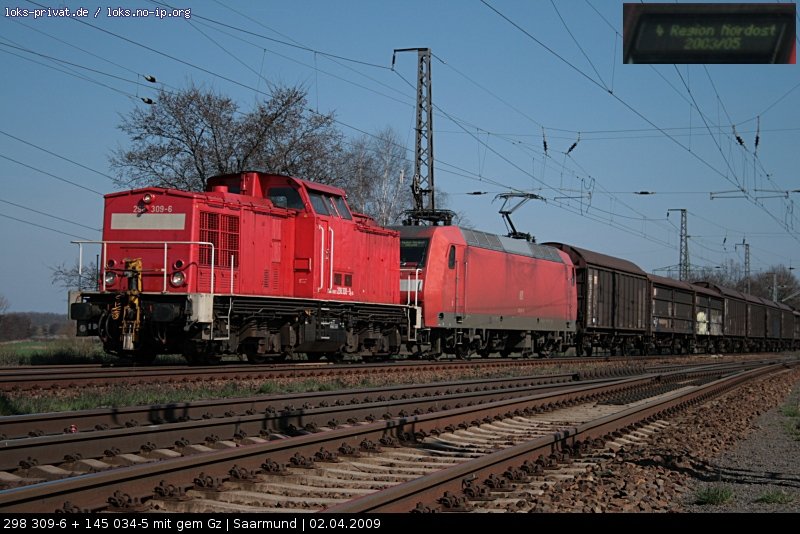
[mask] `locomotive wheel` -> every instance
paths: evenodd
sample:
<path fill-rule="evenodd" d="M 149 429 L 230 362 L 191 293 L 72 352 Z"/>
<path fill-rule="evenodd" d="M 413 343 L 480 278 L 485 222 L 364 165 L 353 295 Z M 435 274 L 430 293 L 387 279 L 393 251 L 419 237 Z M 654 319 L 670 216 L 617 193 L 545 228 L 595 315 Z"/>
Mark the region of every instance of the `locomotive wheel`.
<path fill-rule="evenodd" d="M 135 364 L 151 365 L 155 360 L 158 355 L 157 353 L 148 351 L 144 351 L 146 352 L 139 353 L 133 356 L 133 360 Z"/>
<path fill-rule="evenodd" d="M 149 365 L 153 363 L 157 356 L 157 353 L 144 350 L 140 352 L 120 352 L 116 355 L 122 360 L 133 365 Z"/>
<path fill-rule="evenodd" d="M 184 349 L 183 355 L 189 364 L 190 365 L 215 365 L 220 363 L 222 359 L 222 356 L 219 350 L 214 350 L 220 348 L 213 345 L 208 345 L 204 344 L 198 345 L 188 342 Z"/>
<path fill-rule="evenodd" d="M 455 355 L 456 359 L 461 360 L 469 360 L 472 352 L 468 346 L 464 345 L 459 345 L 455 347 Z"/>

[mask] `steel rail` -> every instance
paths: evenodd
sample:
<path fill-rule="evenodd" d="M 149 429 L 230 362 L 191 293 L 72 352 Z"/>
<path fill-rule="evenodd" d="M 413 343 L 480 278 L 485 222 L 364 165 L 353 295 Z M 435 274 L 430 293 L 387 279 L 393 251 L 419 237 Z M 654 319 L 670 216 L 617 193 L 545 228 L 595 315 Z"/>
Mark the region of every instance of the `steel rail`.
<path fill-rule="evenodd" d="M 415 371 L 428 371 L 473 369 L 477 366 L 502 369 L 511 368 L 535 368 L 548 365 L 595 364 L 595 361 L 567 359 L 513 360 L 485 360 L 469 361 L 402 361 L 387 363 L 329 364 L 322 362 L 301 363 L 292 365 L 282 364 L 253 365 L 244 364 L 192 367 L 171 366 L 167 367 L 91 367 L 81 366 L 76 369 L 62 366 L 42 369 L 29 367 L 0 369 L 0 391 L 6 391 L 96 385 L 104 380 L 108 382 L 149 383 L 156 381 L 177 382 L 183 377 L 193 380 L 245 379 L 252 380 L 265 380 L 289 377 L 314 378 L 352 374 L 394 373 L 399 374 Z"/>
<path fill-rule="evenodd" d="M 654 373 L 667 373 L 674 370 L 697 371 L 705 368 L 723 370 L 749 367 L 757 364 L 753 362 L 733 362 L 698 366 L 659 366 L 644 370 L 640 368 L 602 368 L 589 372 L 585 371 L 547 375 L 534 375 L 511 378 L 483 379 L 381 387 L 278 395 L 269 395 L 190 402 L 179 402 L 141 406 L 4 416 L 0 417 L 0 438 L 5 440 L 58 434 L 178 422 L 195 419 L 219 417 L 229 417 L 231 413 L 240 415 L 274 409 L 279 412 L 289 406 L 300 406 L 362 402 L 382 397 L 392 400 L 392 396 L 400 396 L 414 392 L 420 394 L 450 394 L 455 390 L 483 390 L 513 387 L 515 383 L 527 385 L 564 383 L 574 380 L 583 381 L 645 372 Z"/>
<path fill-rule="evenodd" d="M 406 410 L 439 410 L 447 406 L 494 401 L 517 396 L 529 396 L 535 392 L 549 392 L 574 387 L 576 383 L 563 383 L 521 384 L 514 389 L 504 388 L 492 388 L 468 391 L 462 385 L 457 392 L 431 386 L 431 393 L 428 397 L 406 395 L 401 398 L 383 393 L 381 402 L 374 399 L 375 391 L 363 394 L 358 391 L 341 394 L 328 394 L 329 398 L 349 398 L 351 402 L 335 403 L 324 406 L 301 408 L 285 408 L 265 411 L 263 405 L 265 401 L 250 404 L 255 408 L 249 414 L 220 414 L 215 417 L 209 412 L 199 418 L 183 421 L 175 416 L 170 424 L 152 422 L 141 425 L 126 425 L 112 429 L 19 438 L 0 441 L 0 470 L 11 471 L 34 459 L 37 465 L 65 463 L 67 456 L 84 459 L 108 456 L 110 450 L 116 455 L 140 452 L 145 444 L 150 449 L 175 447 L 178 442 L 200 444 L 214 439 L 240 441 L 248 436 L 268 437 L 283 434 L 295 435 L 308 433 L 314 428 L 331 428 L 331 421 L 359 421 L 380 419 L 395 416 Z M 618 377 L 581 382 L 581 385 L 606 384 L 620 379 Z M 68 424 L 72 421 L 66 417 L 61 419 L 61 425 Z M 414 391 L 415 387 L 406 387 L 405 391 Z M 177 409 L 175 415 L 184 413 Z"/>
<path fill-rule="evenodd" d="M 367 440 L 378 442 L 382 440 L 411 442 L 424 435 L 451 430 L 459 427 L 466 428 L 483 420 L 529 414 L 576 402 L 588 402 L 605 394 L 645 387 L 658 382 L 659 377 L 651 377 L 623 379 L 615 383 L 573 388 L 554 394 L 534 395 L 429 414 L 402 417 L 319 432 L 291 439 L 273 441 L 142 465 L 123 468 L 7 490 L 0 492 L 0 510 L 11 512 L 49 512 L 66 508 L 92 511 L 110 509 L 109 498 L 113 491 L 124 491 L 124 497 L 114 500 L 132 504 L 126 511 L 134 511 L 139 501 L 151 498 L 160 482 L 168 479 L 170 487 L 190 487 L 197 476 L 226 478 L 233 467 L 256 471 L 265 460 L 285 463 L 298 454 L 312 457 L 319 450 L 335 451 L 339 444 L 346 443 L 356 449 Z M 571 437 L 567 435 L 549 441 L 550 446 Z"/>
<path fill-rule="evenodd" d="M 357 513 L 374 512 L 387 513 L 410 512 L 419 503 L 435 507 L 438 499 L 447 491 L 460 496 L 465 480 L 483 480 L 491 474 L 501 474 L 510 468 L 517 468 L 526 460 L 534 460 L 541 455 L 546 456 L 577 445 L 580 440 L 584 442 L 597 438 L 609 437 L 612 433 L 637 426 L 644 421 L 664 416 L 684 407 L 723 393 L 745 382 L 786 368 L 788 364 L 775 364 L 761 368 L 743 372 L 733 376 L 719 379 L 689 392 L 680 392 L 568 429 L 490 454 L 420 478 L 323 510 L 330 513 Z"/>
<path fill-rule="evenodd" d="M 554 394 L 540 394 L 428 414 L 395 418 L 367 424 L 357 424 L 341 428 L 313 433 L 295 438 L 267 442 L 146 464 L 132 466 L 0 491 L 0 512 L 51 512 L 65 508 L 95 511 L 109 509 L 109 496 L 116 491 L 123 491 L 127 496 L 125 501 L 134 502 L 151 498 L 160 482 L 166 479 L 173 487 L 190 487 L 201 472 L 207 477 L 227 477 L 230 469 L 235 466 L 250 470 L 259 469 L 266 459 L 280 463 L 288 463 L 295 454 L 311 457 L 322 448 L 333 452 L 344 442 L 357 449 L 367 440 L 378 443 L 383 439 L 413 441 L 414 436 L 443 431 L 448 427 L 467 426 L 484 418 L 530 413 L 534 410 L 549 409 L 570 402 L 585 402 L 603 395 L 648 386 L 658 378 L 649 376 L 644 378 L 629 378 L 610 383 L 576 387 Z"/>

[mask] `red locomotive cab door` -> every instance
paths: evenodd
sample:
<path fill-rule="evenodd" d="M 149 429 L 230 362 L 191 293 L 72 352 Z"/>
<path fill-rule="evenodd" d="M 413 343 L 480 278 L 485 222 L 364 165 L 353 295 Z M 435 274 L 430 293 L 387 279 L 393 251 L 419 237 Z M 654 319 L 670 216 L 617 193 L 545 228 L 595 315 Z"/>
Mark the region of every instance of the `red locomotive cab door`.
<path fill-rule="evenodd" d="M 314 233 L 315 248 L 314 253 L 315 263 L 313 267 L 314 293 L 324 298 L 334 298 L 345 295 L 352 296 L 352 275 L 348 276 L 344 275 L 348 255 L 346 233 L 346 225 L 352 225 L 352 216 L 341 198 L 315 191 L 309 191 L 309 197 L 314 211 L 316 215 Z M 350 287 L 344 284 L 349 277 Z"/>
<path fill-rule="evenodd" d="M 450 302 L 446 303 L 445 308 L 451 310 L 455 317 L 456 322 L 459 323 L 463 321 L 466 309 L 465 295 L 466 277 L 466 261 L 460 261 L 460 256 L 463 260 L 464 252 L 460 251 L 458 246 L 450 245 L 448 252 L 447 263 L 446 286 L 450 287 L 452 292 Z"/>
<path fill-rule="evenodd" d="M 332 259 L 332 250 L 334 246 L 333 240 L 335 234 L 328 220 L 321 217 L 317 217 L 315 226 L 315 254 L 314 252 L 315 263 L 313 276 L 315 293 L 326 295 L 331 287 L 331 281 L 333 269 Z"/>

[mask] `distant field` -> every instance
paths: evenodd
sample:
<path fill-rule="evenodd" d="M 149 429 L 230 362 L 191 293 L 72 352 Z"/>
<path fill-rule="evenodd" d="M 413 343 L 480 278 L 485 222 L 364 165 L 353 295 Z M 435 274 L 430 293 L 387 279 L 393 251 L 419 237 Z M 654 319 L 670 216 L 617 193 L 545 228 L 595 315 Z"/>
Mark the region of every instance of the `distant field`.
<path fill-rule="evenodd" d="M 33 340 L 25 340 L 5 342 L 0 343 L 0 365 L 8 366 L 21 365 L 34 365 L 84 363 L 102 363 L 110 361 L 109 356 L 105 355 L 99 342 L 91 339 L 67 338 L 63 339 Z"/>

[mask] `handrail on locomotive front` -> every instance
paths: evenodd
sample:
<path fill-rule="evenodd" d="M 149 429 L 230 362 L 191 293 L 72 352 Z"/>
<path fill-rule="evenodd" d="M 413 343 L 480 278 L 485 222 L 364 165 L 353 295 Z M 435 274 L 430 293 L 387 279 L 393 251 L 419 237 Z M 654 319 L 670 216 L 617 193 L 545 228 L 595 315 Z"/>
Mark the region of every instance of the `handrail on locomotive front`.
<path fill-rule="evenodd" d="M 209 246 L 211 249 L 211 255 L 210 262 L 211 266 L 210 281 L 210 293 L 213 298 L 215 290 L 215 280 L 214 276 L 215 262 L 215 247 L 213 243 L 200 241 L 95 241 L 80 240 L 70 242 L 79 246 L 79 257 L 78 276 L 80 281 L 82 274 L 82 267 L 83 245 L 90 244 L 102 245 L 103 249 L 102 256 L 104 260 L 101 278 L 102 282 L 102 291 L 106 292 L 106 283 L 105 279 L 106 269 L 105 259 L 107 256 L 107 244 L 125 244 L 129 245 L 144 244 L 163 244 L 164 248 L 163 281 L 163 293 L 167 293 L 168 251 L 168 245 L 194 245 Z"/>
<path fill-rule="evenodd" d="M 402 269 L 401 267 L 401 272 L 414 272 L 414 307 L 418 306 L 418 297 L 420 285 L 420 281 L 419 276 L 422 270 L 421 268 L 411 269 Z M 407 295 L 407 300 L 406 305 L 410 305 L 411 295 L 411 275 L 409 274 L 406 281 L 407 283 L 406 289 Z M 401 276 L 401 283 L 403 281 Z"/>

